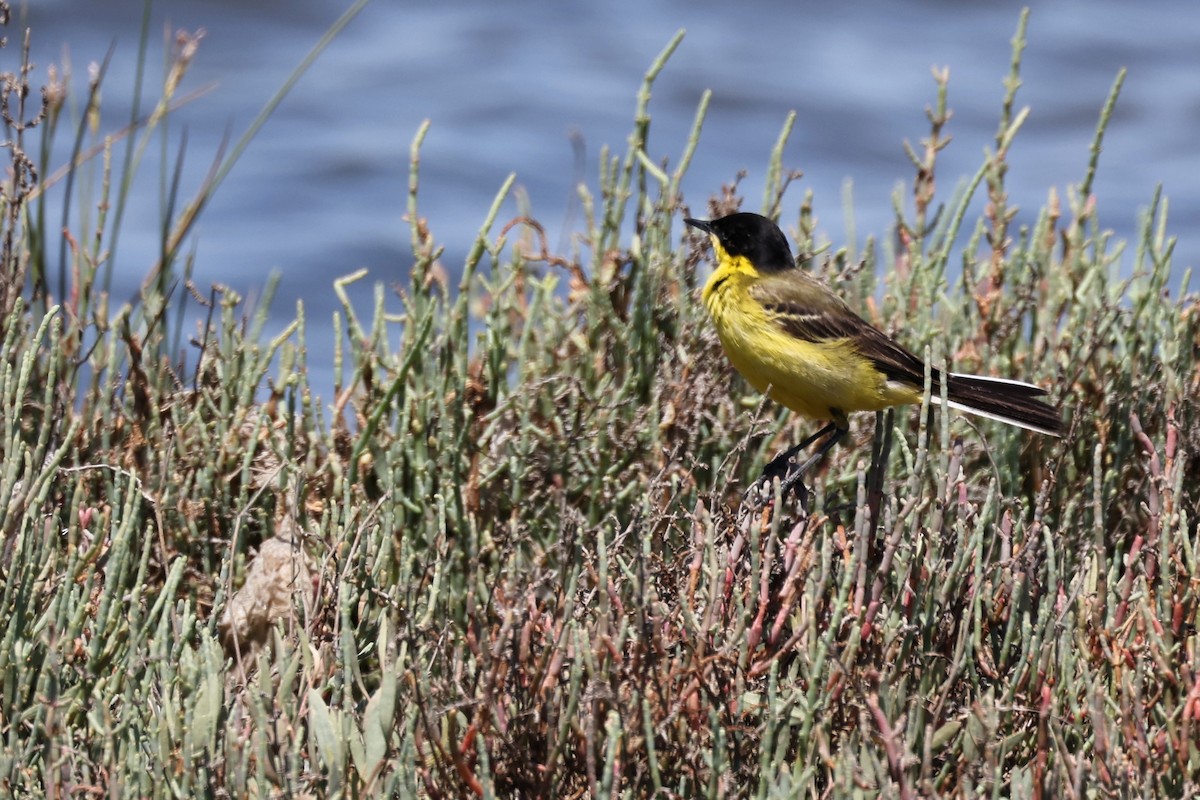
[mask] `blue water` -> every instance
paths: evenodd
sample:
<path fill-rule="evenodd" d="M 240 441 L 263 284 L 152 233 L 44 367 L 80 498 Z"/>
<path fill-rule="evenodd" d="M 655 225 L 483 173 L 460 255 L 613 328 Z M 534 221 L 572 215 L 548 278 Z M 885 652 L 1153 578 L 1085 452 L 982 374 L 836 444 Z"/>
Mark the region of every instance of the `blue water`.
<path fill-rule="evenodd" d="M 278 329 L 305 302 L 312 383 L 329 399 L 334 278 L 366 266 L 372 278 L 353 292 L 369 318 L 371 281 L 403 282 L 408 266 L 406 204 L 409 144 L 423 119 L 432 123 L 423 151 L 420 205 L 452 268 L 461 262 L 501 182 L 512 171 L 553 243 L 563 241 L 577 173 L 569 135 L 581 133 L 586 149 L 585 179 L 595 186 L 601 145 L 623 152 L 642 74 L 675 32 L 686 27 L 686 37 L 655 85 L 649 150 L 677 161 L 704 88 L 715 92 L 699 148 L 683 188 L 687 204 L 702 214 L 708 197 L 743 169 L 746 208 L 758 209 L 768 156 L 790 109 L 800 114 L 784 162 L 805 175 L 785 199 L 784 220 L 793 220 L 805 190 L 812 189 L 821 230 L 836 246 L 845 242 L 843 185 L 853 181 L 858 238 L 890 235 L 892 192 L 914 176 L 901 142 L 917 143 L 928 131 L 923 109 L 936 98 L 930 66 L 949 66 L 952 143 L 939 160 L 939 187 L 945 195 L 978 168 L 994 140 L 1020 4 L 936 2 L 829 4 L 564 3 L 402 2 L 375 1 L 343 32 L 266 125 L 205 211 L 194 237 L 196 282 L 203 287 L 219 281 L 252 296 L 272 269 L 285 275 L 273 308 Z M 1100 108 L 1121 66 L 1130 72 L 1106 139 L 1095 189 L 1101 223 L 1128 239 L 1160 182 L 1170 200 L 1170 232 L 1180 238 L 1174 262 L 1177 275 L 1200 259 L 1200 13 L 1185 5 L 1069 1 L 1034 8 L 1017 104 L 1032 111 L 1011 152 L 1007 186 L 1029 224 L 1054 186 L 1062 197 L 1083 178 Z M 206 35 L 182 89 L 214 88 L 175 114 L 170 136 L 188 135 L 184 191 L 195 191 L 226 134 L 236 138 L 341 10 L 330 0 L 162 0 L 152 12 L 151 81 L 161 76 L 164 30 L 204 28 Z M 40 81 L 48 64 L 70 58 L 77 92 L 83 88 L 88 64 L 115 48 L 103 91 L 104 129 L 115 130 L 127 120 L 142 7 L 140 0 L 38 0 L 26 9 Z M 159 151 L 151 147 L 119 242 L 114 289 L 117 301 L 131 297 L 158 255 Z M 18 37 L 11 29 L 2 69 L 12 69 Z M 511 200 L 500 219 L 517 213 Z M 1132 246 L 1122 267 L 1132 270 Z"/>

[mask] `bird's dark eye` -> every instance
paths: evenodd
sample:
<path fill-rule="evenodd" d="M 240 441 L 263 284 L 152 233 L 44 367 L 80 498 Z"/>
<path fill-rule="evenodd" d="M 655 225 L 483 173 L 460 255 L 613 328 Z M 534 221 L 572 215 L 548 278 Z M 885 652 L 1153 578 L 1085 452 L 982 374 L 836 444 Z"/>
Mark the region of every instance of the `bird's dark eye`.
<path fill-rule="evenodd" d="M 711 223 L 712 231 L 718 238 L 727 252 L 734 257 L 746 257 L 758 270 L 770 272 L 793 268 L 795 263 L 786 237 L 774 222 L 760 215 L 744 212 L 717 219 Z"/>

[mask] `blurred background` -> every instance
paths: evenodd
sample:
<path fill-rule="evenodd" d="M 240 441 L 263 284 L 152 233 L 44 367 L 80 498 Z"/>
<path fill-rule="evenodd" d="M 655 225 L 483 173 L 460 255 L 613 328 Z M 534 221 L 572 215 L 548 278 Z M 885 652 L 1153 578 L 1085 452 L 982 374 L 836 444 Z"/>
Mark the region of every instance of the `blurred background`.
<path fill-rule="evenodd" d="M 708 198 L 744 169 L 745 208 L 759 210 L 767 159 L 790 109 L 799 114 L 783 163 L 805 174 L 785 198 L 783 219 L 790 225 L 806 190 L 812 189 L 820 228 L 836 247 L 845 243 L 844 184 L 853 182 L 857 240 L 891 235 L 893 191 L 903 181 L 908 204 L 913 172 L 901 145 L 928 135 L 924 109 L 937 98 L 930 67 L 950 67 L 951 144 L 938 161 L 942 199 L 978 169 L 995 136 L 1021 3 L 874 2 L 804 5 L 774 0 L 743 6 L 677 2 L 564 4 L 377 0 L 347 27 L 266 125 L 205 211 L 193 238 L 196 284 L 224 283 L 252 296 L 273 269 L 285 275 L 273 306 L 276 329 L 293 317 L 297 298 L 306 304 L 312 385 L 327 399 L 331 384 L 333 279 L 365 266 L 371 278 L 354 289 L 367 317 L 373 282 L 403 282 L 410 262 L 405 211 L 410 143 L 423 119 L 432 123 L 423 149 L 420 206 L 451 270 L 459 266 L 498 188 L 511 171 L 554 245 L 563 246 L 580 221 L 571 211 L 578 179 L 596 187 L 600 147 L 623 153 L 642 74 L 679 28 L 688 33 L 654 86 L 649 152 L 677 163 L 703 90 L 714 92 L 698 150 L 683 187 L 686 202 L 700 215 Z M 1062 197 L 1084 177 L 1099 111 L 1121 66 L 1130 70 L 1105 142 L 1095 189 L 1101 223 L 1129 239 L 1160 182 L 1170 200 L 1169 231 L 1180 238 L 1174 261 L 1177 275 L 1200 259 L 1200 14 L 1177 5 L 1131 5 L 1120 0 L 1068 0 L 1033 9 L 1017 104 L 1032 111 L 1011 152 L 1008 185 L 1021 224 L 1030 224 L 1053 186 Z M 154 5 L 147 88 L 160 86 L 166 45 L 175 29 L 206 31 L 182 90 L 214 88 L 176 113 L 170 136 L 188 138 L 183 196 L 195 193 L 226 135 L 236 139 L 348 2 L 318 0 L 161 0 Z M 2 69 L 15 69 L 19 27 L 31 26 L 36 85 L 45 82 L 47 65 L 69 61 L 76 100 L 86 97 L 87 66 L 114 50 L 103 90 L 103 129 L 116 130 L 128 120 L 143 9 L 142 0 L 38 0 L 15 7 Z M 115 267 L 114 306 L 132 297 L 158 255 L 161 183 L 151 152 L 128 211 Z M 1132 270 L 1132 245 L 1120 268 Z M 500 221 L 517 213 L 510 199 Z"/>

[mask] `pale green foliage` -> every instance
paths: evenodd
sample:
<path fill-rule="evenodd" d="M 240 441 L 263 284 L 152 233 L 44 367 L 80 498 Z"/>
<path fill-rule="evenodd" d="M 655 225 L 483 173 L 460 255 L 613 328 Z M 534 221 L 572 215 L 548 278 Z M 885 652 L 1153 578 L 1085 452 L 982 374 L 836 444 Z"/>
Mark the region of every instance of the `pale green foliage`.
<path fill-rule="evenodd" d="M 1126 273 L 1086 188 L 1052 196 L 1032 227 L 1015 227 L 1005 197 L 1005 153 L 1024 116 L 1013 107 L 1020 58 L 1015 58 L 994 152 L 950 200 L 933 193 L 948 96 L 942 81 L 911 207 L 897 196 L 898 246 L 812 255 L 807 261 L 876 323 L 957 370 L 1027 378 L 1050 388 L 1072 425 L 1063 441 L 941 413 L 903 410 L 893 419 L 858 418 L 851 439 L 813 476 L 811 517 L 789 500 L 756 514 L 738 501 L 767 458 L 810 424 L 767 414 L 725 363 L 696 296 L 701 241 L 679 237 L 679 179 L 698 143 L 707 97 L 676 165 L 647 150 L 651 84 L 677 38 L 646 78 L 626 153 L 604 155 L 598 195 L 581 187 L 584 227 L 572 253 L 549 254 L 534 220 L 500 220 L 505 183 L 453 288 L 416 203 L 421 131 L 412 149 L 412 277 L 398 301 L 379 289 L 374 309 L 342 308 L 335 397 L 318 401 L 306 377 L 304 312 L 273 342 L 259 338 L 267 301 L 251 316 L 232 291 L 214 288 L 190 375 L 175 374 L 180 338 L 170 341 L 172 252 L 136 304 L 109 317 L 98 274 L 104 255 L 72 251 L 78 301 L 52 290 L 39 214 L 7 216 L 14 235 L 2 277 L 32 276 L 4 318 L 0 367 L 0 572 L 0 787 L 23 797 L 103 789 L 113 796 L 553 796 L 1066 796 L 1184 795 L 1198 791 L 1196 533 L 1200 320 L 1194 295 L 1176 299 L 1164 199 L 1153 198 Z M 217 633 L 221 613 L 260 542 L 294 521 L 320 574 L 261 648 L 233 647 Z M 818 249 L 809 199 L 790 226 L 804 254 Z M 36 208 L 35 184 L 5 183 L 7 207 Z M 777 148 L 763 210 L 775 211 L 786 185 Z M 714 216 L 739 205 L 735 186 L 709 205 Z M 985 217 L 968 219 L 967 201 L 986 190 Z"/>

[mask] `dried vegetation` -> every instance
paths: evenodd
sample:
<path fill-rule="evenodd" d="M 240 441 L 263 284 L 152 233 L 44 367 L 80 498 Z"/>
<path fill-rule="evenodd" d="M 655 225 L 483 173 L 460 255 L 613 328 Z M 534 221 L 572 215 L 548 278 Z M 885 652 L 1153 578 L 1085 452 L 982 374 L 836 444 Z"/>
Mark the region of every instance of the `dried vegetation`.
<path fill-rule="evenodd" d="M 1180 796 L 1196 793 L 1200 739 L 1197 621 L 1197 497 L 1200 492 L 1200 313 L 1172 265 L 1164 200 L 1155 197 L 1128 249 L 1101 229 L 1091 188 L 1095 156 L 1082 182 L 1019 226 L 1005 192 L 1006 152 L 1024 117 L 1014 107 L 1023 25 L 994 148 L 963 190 L 944 198 L 936 187 L 937 155 L 950 139 L 945 75 L 939 76 L 929 138 L 911 152 L 917 175 L 911 202 L 898 195 L 896 242 L 868 245 L 860 259 L 819 244 L 810 197 L 788 226 L 809 263 L 884 328 L 958 370 L 1024 376 L 1051 388 L 1071 422 L 1062 441 L 916 409 L 861 425 L 813 479 L 811 515 L 784 501 L 754 512 L 740 497 L 765 460 L 804 426 L 757 402 L 721 357 L 696 296 L 702 242 L 678 234 L 680 213 L 715 214 L 744 205 L 735 181 L 706 208 L 687 208 L 679 190 L 708 100 L 674 168 L 648 145 L 650 87 L 677 39 L 646 76 L 627 152 L 606 155 L 596 194 L 580 189 L 585 224 L 570 253 L 549 253 L 534 219 L 498 220 L 506 182 L 461 270 L 446 265 L 416 202 L 421 132 L 412 148 L 412 277 L 392 294 L 381 287 L 369 316 L 343 301 L 335 394 L 321 402 L 307 379 L 304 311 L 274 340 L 261 335 L 269 296 L 253 311 L 229 287 L 195 288 L 178 249 L 200 203 L 184 203 L 136 301 L 114 308 L 108 290 L 121 197 L 79 195 L 71 203 L 115 210 L 59 233 L 43 205 L 49 168 L 34 157 L 65 126 L 63 82 L 38 93 L 24 67 L 4 75 L 3 112 L 11 167 L 3 185 L 0 395 L 0 787 L 23 796 L 107 792 L 115 796 L 604 796 L 655 797 Z M 106 193 L 139 150 L 114 139 L 93 159 L 77 148 L 69 174 L 91 169 Z M 774 213 L 788 183 L 775 153 L 762 210 Z M 125 132 L 140 147 L 154 132 L 154 118 Z M 202 324 L 185 342 L 178 322 L 199 310 Z M 174 67 L 185 68 L 195 41 L 181 38 Z M 987 194 L 981 218 L 969 219 L 967 200 Z M 168 78 L 161 103 L 170 108 L 179 79 Z M 1095 154 L 1120 83 L 1098 125 Z"/>

